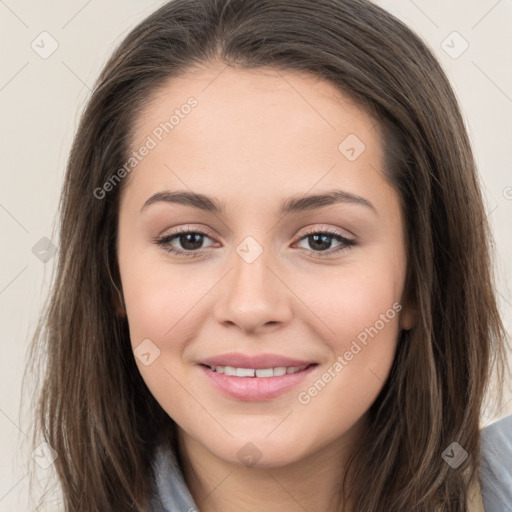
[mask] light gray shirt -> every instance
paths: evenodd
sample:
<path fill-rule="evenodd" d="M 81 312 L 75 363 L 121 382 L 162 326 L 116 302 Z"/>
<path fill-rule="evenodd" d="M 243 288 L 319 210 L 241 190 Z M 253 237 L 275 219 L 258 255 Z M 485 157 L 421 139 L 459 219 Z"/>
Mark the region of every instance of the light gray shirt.
<path fill-rule="evenodd" d="M 485 512 L 512 512 L 512 414 L 482 429 L 482 464 L 480 471 L 482 486 L 482 494 Z M 200 512 L 194 501 L 185 482 L 183 474 L 172 452 L 158 448 L 153 464 L 156 492 L 152 499 L 148 512 Z"/>
<path fill-rule="evenodd" d="M 482 430 L 482 465 L 480 471 L 482 483 L 482 493 L 485 510 L 485 512 L 512 512 L 512 414 L 488 426 Z"/>

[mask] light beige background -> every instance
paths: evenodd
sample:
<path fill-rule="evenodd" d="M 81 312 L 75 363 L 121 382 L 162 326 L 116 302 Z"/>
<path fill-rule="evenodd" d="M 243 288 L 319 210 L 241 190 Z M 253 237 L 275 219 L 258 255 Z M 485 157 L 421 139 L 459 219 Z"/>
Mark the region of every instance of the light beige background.
<path fill-rule="evenodd" d="M 32 247 L 43 237 L 51 237 L 66 160 L 81 111 L 96 77 L 112 50 L 137 23 L 165 2 L 152 0 L 67 0 L 38 2 L 34 0 L 0 0 L 0 36 L 1 40 L 0 99 L 1 118 L 0 127 L 1 161 L 0 184 L 0 223 L 2 246 L 0 257 L 0 312 L 2 323 L 2 339 L 0 365 L 0 512 L 33 511 L 27 496 L 30 452 L 25 448 L 30 418 L 20 412 L 21 380 L 29 338 L 33 331 L 50 281 L 53 259 L 45 264 L 33 254 Z M 451 79 L 461 104 L 477 157 L 485 196 L 496 239 L 496 266 L 501 309 L 507 329 L 511 330 L 512 222 L 512 39 L 509 34 L 512 23 L 512 2 L 508 0 L 379 0 L 379 4 L 391 11 L 422 36 L 436 54 Z M 39 36 L 46 30 L 59 45 L 54 53 L 44 60 L 31 46 L 39 44 L 39 51 L 51 49 L 49 36 Z M 484 424 L 512 412 L 512 393 L 508 392 L 506 405 L 495 418 L 483 417 Z"/>

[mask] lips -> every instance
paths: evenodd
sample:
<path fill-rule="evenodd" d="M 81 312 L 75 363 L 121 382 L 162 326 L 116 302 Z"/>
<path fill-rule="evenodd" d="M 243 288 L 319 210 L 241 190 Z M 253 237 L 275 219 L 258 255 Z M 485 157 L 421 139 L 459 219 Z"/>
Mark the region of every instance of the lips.
<path fill-rule="evenodd" d="M 318 363 L 311 361 L 295 359 L 273 354 L 262 354 L 251 356 L 239 353 L 232 353 L 206 359 L 200 362 L 199 366 L 210 383 L 223 394 L 231 398 L 246 401 L 259 401 L 272 399 L 294 388 L 310 375 L 317 372 Z M 273 376 L 267 374 L 268 369 L 273 369 Z M 224 371 L 229 368 L 228 372 Z"/>

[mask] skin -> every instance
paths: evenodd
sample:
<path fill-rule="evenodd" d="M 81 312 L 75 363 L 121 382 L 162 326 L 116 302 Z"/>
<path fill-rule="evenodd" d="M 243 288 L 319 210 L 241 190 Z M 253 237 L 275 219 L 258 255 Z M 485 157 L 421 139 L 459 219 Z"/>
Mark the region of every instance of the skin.
<path fill-rule="evenodd" d="M 147 367 L 136 357 L 138 368 L 151 393 L 177 424 L 180 448 L 184 456 L 186 481 L 201 512 L 339 510 L 337 491 L 346 458 L 366 429 L 369 409 L 382 388 L 393 362 L 399 330 L 413 327 L 414 316 L 402 300 L 407 265 L 404 223 L 397 194 L 383 175 L 382 139 L 377 122 L 330 84 L 308 75 L 265 68 L 238 71 L 220 64 L 197 69 L 167 83 L 146 106 L 136 123 L 133 140 L 135 150 L 170 113 L 194 96 L 199 103 L 129 174 L 121 197 L 117 246 L 124 300 L 133 349 L 148 338 L 161 352 Z M 200 359 L 235 351 L 251 354 L 272 353 L 318 362 L 316 369 L 297 387 L 273 399 L 255 402 L 226 397 L 212 386 L 198 365 Z M 307 405 L 298 402 L 298 393 L 309 389 L 350 346 L 360 332 L 371 326 L 396 303 L 404 306 Z M 356 203 L 339 203 L 285 216 L 277 214 L 281 202 L 291 196 L 319 193 L 339 188 L 371 201 L 376 211 Z M 226 210 L 218 214 L 179 204 L 156 202 L 140 211 L 146 200 L 157 192 L 176 189 L 205 194 L 225 203 Z M 208 234 L 195 245 L 207 250 L 202 256 L 191 258 L 168 253 L 153 241 L 181 227 Z M 308 240 L 309 228 L 312 234 L 334 229 L 358 243 L 333 253 L 342 244 L 331 236 L 331 247 L 323 251 Z M 355 134 L 367 147 L 355 161 L 349 161 L 337 147 L 350 134 Z M 254 238 L 264 251 L 253 263 L 247 263 L 235 250 L 248 235 Z M 253 467 L 246 466 L 236 454 L 248 441 L 254 444 L 262 456 Z M 183 251 L 194 245 L 178 237 L 170 245 Z"/>

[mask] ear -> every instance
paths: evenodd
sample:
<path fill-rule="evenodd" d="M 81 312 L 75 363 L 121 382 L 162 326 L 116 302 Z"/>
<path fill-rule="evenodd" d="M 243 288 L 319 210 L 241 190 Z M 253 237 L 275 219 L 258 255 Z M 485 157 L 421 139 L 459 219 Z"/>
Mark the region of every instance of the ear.
<path fill-rule="evenodd" d="M 410 303 L 404 307 L 400 313 L 400 328 L 403 330 L 410 330 L 416 325 L 417 321 L 417 313 L 414 307 Z"/>
<path fill-rule="evenodd" d="M 114 303 L 115 309 L 118 315 L 123 318 L 126 317 L 126 310 L 125 306 L 124 299 L 122 296 L 121 292 L 117 291 L 119 292 L 114 296 Z"/>

